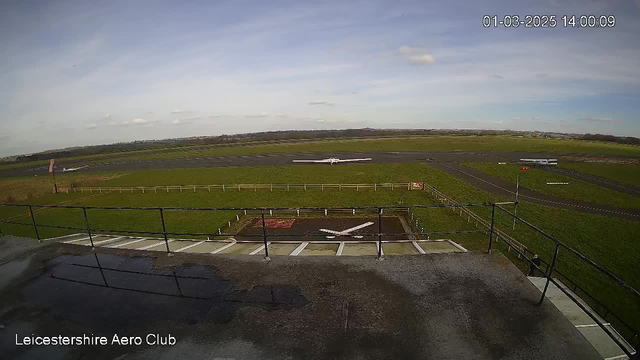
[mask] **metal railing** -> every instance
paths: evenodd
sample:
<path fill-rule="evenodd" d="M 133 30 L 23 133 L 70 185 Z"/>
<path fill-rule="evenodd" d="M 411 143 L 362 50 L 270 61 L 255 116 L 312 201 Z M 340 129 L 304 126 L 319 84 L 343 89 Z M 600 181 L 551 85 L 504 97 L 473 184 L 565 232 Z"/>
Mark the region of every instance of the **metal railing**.
<path fill-rule="evenodd" d="M 72 193 L 83 193 L 87 192 L 92 193 L 126 192 L 130 193 L 139 192 L 143 193 L 148 192 L 174 192 L 178 191 L 182 192 L 186 191 L 195 192 L 198 190 L 206 190 L 210 193 L 212 190 L 229 191 L 256 191 L 260 190 L 277 191 L 296 191 L 318 190 L 322 191 L 327 190 L 336 189 L 340 191 L 344 189 L 367 190 L 372 190 L 376 191 L 385 189 L 394 190 L 423 190 L 423 182 L 417 183 L 374 183 L 322 184 L 221 184 L 199 185 L 171 185 L 149 186 L 122 186 L 80 187 L 75 187 L 59 188 L 57 192 Z"/>
<path fill-rule="evenodd" d="M 560 276 L 572 286 L 574 293 L 578 290 L 587 297 L 591 304 L 595 304 L 604 311 L 600 312 L 592 307 L 590 308 L 604 319 L 608 316 L 613 318 L 615 322 L 624 328 L 631 346 L 637 349 L 640 344 L 640 332 L 606 306 L 593 295 L 580 286 L 565 273 L 560 272 L 556 267 L 557 256 L 560 248 L 564 248 L 584 262 L 601 272 L 631 293 L 640 303 L 640 294 L 632 287 L 607 270 L 557 239 L 500 206 L 497 202 L 492 208 L 491 222 L 486 220 L 468 208 L 460 206 L 459 216 L 467 215 L 468 221 L 472 219 L 476 220 L 476 226 L 480 225 L 489 230 L 490 235 L 489 242 L 489 252 L 493 245 L 493 235 L 496 242 L 502 240 L 506 245 L 508 251 L 515 250 L 518 259 L 523 259 L 545 275 L 547 280 L 539 305 L 543 301 L 549 282 L 552 282 L 595 321 L 629 357 L 638 356 L 636 352 L 629 351 L 627 346 L 619 341 L 618 337 L 614 334 L 573 296 L 565 289 L 570 287 L 563 283 L 559 285 L 560 280 L 551 278 L 552 275 Z M 552 240 L 556 246 L 553 257 L 550 263 L 540 258 L 541 264 L 545 266 L 544 270 L 533 262 L 533 257 L 536 253 L 523 244 L 495 226 L 495 206 L 516 220 L 523 222 L 529 227 L 546 238 Z M 442 203 L 456 205 L 457 201 L 438 190 L 434 187 L 425 183 L 425 188 Z M 451 209 L 456 211 L 455 207 Z"/>

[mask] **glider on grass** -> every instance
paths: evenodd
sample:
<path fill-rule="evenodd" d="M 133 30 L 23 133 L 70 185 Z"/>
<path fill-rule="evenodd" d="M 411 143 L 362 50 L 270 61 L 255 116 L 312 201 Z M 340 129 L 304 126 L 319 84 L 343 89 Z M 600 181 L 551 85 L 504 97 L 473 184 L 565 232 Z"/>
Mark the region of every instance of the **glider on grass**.
<path fill-rule="evenodd" d="M 373 158 L 368 158 L 346 159 L 341 159 L 333 157 L 324 159 L 316 160 L 293 160 L 294 163 L 328 163 L 332 165 L 336 163 L 350 162 L 369 161 L 373 160 L 371 159 Z"/>
<path fill-rule="evenodd" d="M 339 236 L 349 236 L 357 239 L 361 239 L 364 237 L 361 235 L 352 235 L 351 233 L 354 231 L 370 226 L 374 224 L 374 222 L 367 222 L 362 224 L 342 231 L 338 231 L 326 229 L 319 229 L 319 231 L 331 234 L 333 234 L 325 236 L 329 239 L 333 239 Z"/>

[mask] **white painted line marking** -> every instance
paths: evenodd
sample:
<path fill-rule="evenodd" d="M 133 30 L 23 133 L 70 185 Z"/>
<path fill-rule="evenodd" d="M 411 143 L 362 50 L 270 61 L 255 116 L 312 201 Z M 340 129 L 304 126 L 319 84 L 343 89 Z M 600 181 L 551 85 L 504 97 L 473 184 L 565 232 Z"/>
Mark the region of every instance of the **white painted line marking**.
<path fill-rule="evenodd" d="M 124 238 L 125 237 L 116 237 L 114 238 L 113 238 L 97 242 L 94 242 L 94 246 L 97 245 L 99 245 L 105 243 L 110 242 Z"/>
<path fill-rule="evenodd" d="M 201 241 L 194 244 L 189 245 L 174 251 L 175 252 L 181 252 L 194 247 L 201 244 L 205 242 L 206 241 Z"/>
<path fill-rule="evenodd" d="M 260 252 L 260 251 L 264 250 L 265 246 L 263 245 L 259 247 L 253 251 L 248 254 L 250 255 L 254 255 Z M 270 241 L 269 243 L 268 241 L 267 246 L 270 245 Z"/>
<path fill-rule="evenodd" d="M 452 245 L 464 252 L 468 252 L 469 251 L 460 245 L 454 242 L 449 239 L 444 240 L 448 242 Z"/>
<path fill-rule="evenodd" d="M 75 233 L 77 234 L 72 234 L 56 237 L 45 239 L 42 240 L 45 241 L 50 241 L 59 240 L 70 237 L 75 236 L 82 235 L 86 235 L 81 233 Z"/>
<path fill-rule="evenodd" d="M 165 244 L 165 242 L 163 239 L 162 241 L 161 241 L 157 243 L 145 246 L 140 248 L 136 248 L 135 250 L 145 250 L 158 246 Z M 169 239 L 166 243 L 169 243 L 174 241 L 172 238 L 170 241 Z"/>
<path fill-rule="evenodd" d="M 600 326 L 596 323 L 592 323 L 594 324 L 575 325 L 576 328 L 581 328 L 594 327 L 598 327 Z M 603 323 L 604 326 L 610 326 L 610 323 Z"/>
<path fill-rule="evenodd" d="M 301 244 L 288 255 L 290 256 L 298 256 L 304 249 L 309 243 L 310 242 L 305 242 Z"/>
<path fill-rule="evenodd" d="M 236 242 L 234 241 L 215 250 L 210 253 L 211 254 L 216 254 L 236 244 Z"/>
<path fill-rule="evenodd" d="M 336 253 L 336 256 L 341 256 L 345 245 L 345 242 L 340 242 L 340 244 Z"/>
<path fill-rule="evenodd" d="M 62 243 L 69 244 L 89 239 L 88 235 L 87 237 L 82 238 L 73 240 L 65 241 Z"/>
<path fill-rule="evenodd" d="M 418 245 L 416 241 L 412 241 L 412 243 L 416 249 L 419 253 L 424 255 L 425 254 L 427 253 Z"/>
<path fill-rule="evenodd" d="M 615 356 L 606 358 L 603 360 L 614 360 L 629 359 L 626 354 L 622 354 Z M 635 354 L 635 353 L 636 352 L 632 353 Z"/>
<path fill-rule="evenodd" d="M 106 247 L 113 248 L 117 248 L 131 244 L 139 242 L 144 240 L 147 238 L 142 238 L 128 242 L 123 243 L 115 245 L 108 246 Z"/>

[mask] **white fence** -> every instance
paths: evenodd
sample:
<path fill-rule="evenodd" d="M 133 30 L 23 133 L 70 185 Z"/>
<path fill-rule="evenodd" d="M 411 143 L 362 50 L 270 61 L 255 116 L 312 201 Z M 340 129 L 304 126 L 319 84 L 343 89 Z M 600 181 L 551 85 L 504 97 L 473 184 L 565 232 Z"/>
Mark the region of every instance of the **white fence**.
<path fill-rule="evenodd" d="M 356 191 L 365 190 L 371 190 L 375 191 L 388 189 L 389 190 L 424 190 L 424 182 L 418 182 L 416 183 L 385 183 L 363 184 L 223 184 L 201 185 L 179 185 L 173 186 L 169 185 L 155 186 L 129 186 L 107 187 L 72 187 L 59 189 L 59 192 L 74 193 L 83 193 L 87 192 L 92 193 L 117 192 L 121 193 L 126 192 L 130 193 L 139 192 L 143 193 L 148 192 L 182 192 L 187 191 L 191 192 L 202 191 L 234 191 L 238 192 L 243 191 L 297 191 L 318 190 L 322 191 L 326 190 L 337 189 L 338 191 L 355 189 Z"/>

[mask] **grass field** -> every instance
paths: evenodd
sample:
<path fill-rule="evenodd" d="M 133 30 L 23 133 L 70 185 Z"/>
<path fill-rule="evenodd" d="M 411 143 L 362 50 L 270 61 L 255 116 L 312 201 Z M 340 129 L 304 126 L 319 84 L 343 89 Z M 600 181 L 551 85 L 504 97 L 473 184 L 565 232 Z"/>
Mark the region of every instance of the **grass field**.
<path fill-rule="evenodd" d="M 153 170 L 127 173 L 104 181 L 100 185 L 129 185 L 247 183 L 339 183 L 406 182 L 423 180 L 462 202 L 485 202 L 499 200 L 507 200 L 480 190 L 434 168 L 421 164 L 352 164 L 336 167 L 300 166 L 282 166 L 247 168 Z M 43 204 L 61 203 L 85 206 L 129 206 L 222 207 L 261 207 L 352 206 L 429 204 L 438 203 L 427 192 L 402 190 L 362 191 L 349 190 L 272 192 L 266 191 L 229 192 L 198 190 L 198 192 L 147 193 L 73 194 L 46 195 L 24 202 Z M 517 213 L 613 272 L 636 288 L 640 288 L 640 280 L 634 270 L 640 245 L 635 239 L 640 231 L 640 223 L 558 209 L 522 202 Z M 628 315 L 636 327 L 640 327 L 640 306 L 624 292 L 591 268 L 564 252 L 561 256 L 558 268 L 600 299 L 606 306 Z M 91 228 L 162 232 L 158 210 L 130 210 L 126 211 L 104 210 L 87 210 Z M 165 211 L 167 232 L 200 232 L 213 234 L 238 212 L 232 211 Z M 449 210 L 439 209 L 415 210 L 416 215 L 427 231 L 476 230 L 475 226 Z M 519 223 L 515 231 L 511 231 L 512 221 L 498 210 L 495 225 L 512 235 L 546 260 L 550 260 L 554 244 Z M 33 213 L 39 224 L 85 227 L 81 209 L 43 209 Z M 473 234 L 444 236 L 460 243 L 470 250 L 486 250 L 487 234 Z M 0 218 L 15 217 L 14 221 L 31 222 L 26 209 L 0 207 Z M 34 237 L 33 227 L 2 224 L 1 230 L 5 233 Z M 79 231 L 41 228 L 42 237 L 56 236 Z M 477 208 L 473 210 L 488 219 L 490 215 L 490 208 Z"/>
<path fill-rule="evenodd" d="M 640 165 L 636 164 L 614 164 L 592 163 L 565 163 L 560 166 L 565 168 L 583 172 L 595 175 L 640 187 Z"/>
<path fill-rule="evenodd" d="M 598 204 L 602 204 L 630 208 L 640 208 L 640 198 L 627 194 L 604 188 L 597 185 L 559 174 L 548 172 L 541 169 L 531 168 L 526 171 L 520 170 L 521 165 L 515 164 L 509 164 L 501 165 L 493 163 L 465 163 L 462 165 L 482 171 L 493 176 L 510 182 L 516 185 L 516 178 L 519 174 L 520 186 L 543 193 L 563 198 L 579 200 Z M 547 182 L 568 182 L 568 185 L 547 185 Z"/>
<path fill-rule="evenodd" d="M 190 151 L 186 148 L 177 148 L 173 151 L 162 152 L 158 149 L 121 153 L 114 153 L 107 156 L 103 155 L 92 155 L 66 158 L 58 160 L 83 160 L 87 163 L 96 162 L 116 162 L 125 160 L 144 160 L 211 156 L 260 154 L 269 153 L 333 152 L 397 151 L 490 151 L 555 152 L 614 155 L 640 156 L 640 147 L 636 146 L 599 142 L 564 139 L 551 139 L 529 138 L 510 136 L 414 136 L 410 137 L 380 139 L 374 138 L 326 140 L 292 143 L 257 145 L 241 145 L 230 147 L 219 147 L 211 146 L 199 151 Z M 35 162 L 0 165 L 0 169 L 6 169 L 47 163 L 45 160 Z M 134 156 L 122 157 L 126 154 Z"/>

